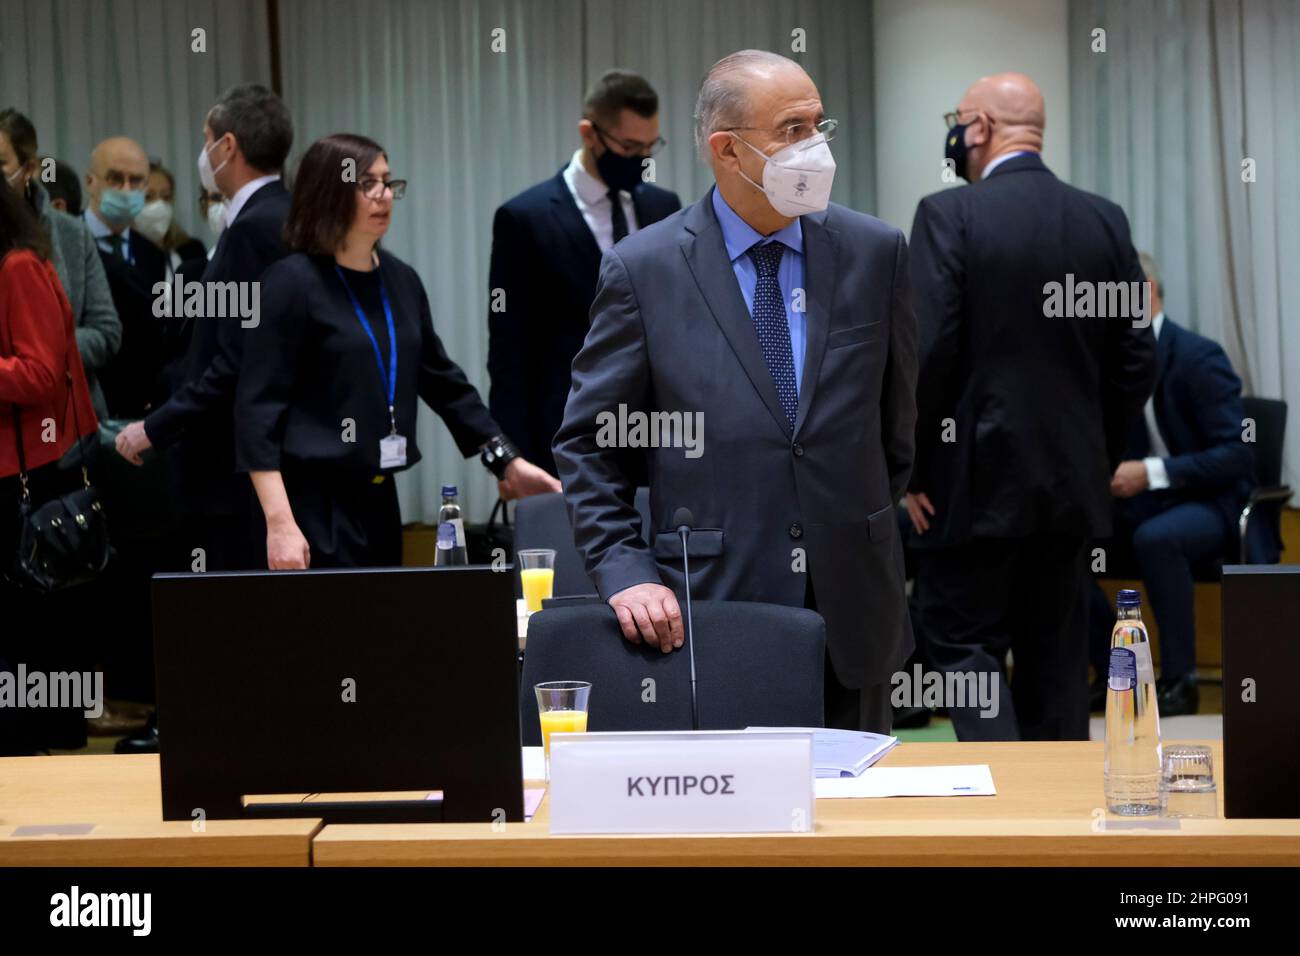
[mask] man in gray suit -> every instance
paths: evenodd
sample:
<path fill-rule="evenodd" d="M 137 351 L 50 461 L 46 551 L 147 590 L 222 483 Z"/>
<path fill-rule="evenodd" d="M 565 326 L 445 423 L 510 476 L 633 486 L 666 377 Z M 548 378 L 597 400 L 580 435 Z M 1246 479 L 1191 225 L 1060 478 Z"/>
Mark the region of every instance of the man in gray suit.
<path fill-rule="evenodd" d="M 698 528 L 690 537 L 692 585 L 695 597 L 815 607 L 827 621 L 826 726 L 888 732 L 890 679 L 913 648 L 894 505 L 907 485 L 912 463 L 917 359 L 906 244 L 902 232 L 871 217 L 827 202 L 835 166 L 827 144 L 834 131 L 814 83 L 796 63 L 773 53 L 743 50 L 714 64 L 701 87 L 696 112 L 696 143 L 718 184 L 701 201 L 618 242 L 603 258 L 590 331 L 573 365 L 572 387 L 554 450 L 577 540 L 602 597 L 616 610 L 625 638 L 669 651 L 682 646 L 680 544 L 671 519 L 678 507 L 690 508 Z M 654 546 L 643 544 L 627 464 L 629 451 L 647 456 Z"/>

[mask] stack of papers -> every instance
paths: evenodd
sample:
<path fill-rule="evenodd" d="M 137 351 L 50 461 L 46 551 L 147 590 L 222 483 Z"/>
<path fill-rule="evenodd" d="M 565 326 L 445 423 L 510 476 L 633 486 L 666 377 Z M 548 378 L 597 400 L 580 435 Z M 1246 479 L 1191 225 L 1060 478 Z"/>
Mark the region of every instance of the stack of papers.
<path fill-rule="evenodd" d="M 795 731 L 813 734 L 815 777 L 823 778 L 858 777 L 898 743 L 898 738 L 864 732 L 819 728 L 786 728 L 749 727 L 753 731 Z"/>

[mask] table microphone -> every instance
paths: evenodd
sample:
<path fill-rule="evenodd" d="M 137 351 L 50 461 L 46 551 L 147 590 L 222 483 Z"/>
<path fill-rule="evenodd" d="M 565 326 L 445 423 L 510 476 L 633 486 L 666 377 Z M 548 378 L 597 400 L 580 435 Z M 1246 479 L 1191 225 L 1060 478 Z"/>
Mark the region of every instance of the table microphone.
<path fill-rule="evenodd" d="M 698 702 L 696 686 L 696 676 L 693 634 L 693 620 L 691 604 L 691 589 L 688 558 L 688 538 L 694 519 L 690 509 L 678 508 L 673 515 L 673 522 L 676 526 L 682 543 L 685 584 L 686 610 L 686 635 L 690 665 L 692 729 L 699 730 Z"/>

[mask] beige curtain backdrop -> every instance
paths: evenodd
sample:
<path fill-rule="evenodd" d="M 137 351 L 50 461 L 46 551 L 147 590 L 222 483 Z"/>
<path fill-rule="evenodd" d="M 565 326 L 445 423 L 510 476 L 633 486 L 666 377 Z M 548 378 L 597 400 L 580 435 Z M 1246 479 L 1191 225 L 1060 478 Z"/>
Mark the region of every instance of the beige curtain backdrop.
<path fill-rule="evenodd" d="M 182 227 L 209 246 L 212 239 L 199 216 L 196 158 L 203 143 L 202 119 L 223 89 L 247 80 L 270 84 L 270 45 L 264 1 L 251 0 L 0 0 L 0 109 L 14 107 L 28 116 L 36 127 L 42 153 L 67 162 L 84 178 L 93 146 L 109 136 L 124 135 L 137 140 L 152 157 L 160 158 L 176 176 L 176 213 Z M 203 52 L 195 52 L 194 30 L 201 30 Z"/>
<path fill-rule="evenodd" d="M 1300 482 L 1300 268 L 1300 180 L 1294 170 L 1300 142 L 1300 3 L 1282 0 L 1074 0 L 1070 13 L 1072 134 L 1074 183 L 1117 200 L 1130 216 L 1137 245 L 1151 252 L 1162 265 L 1168 316 L 1222 343 L 1250 394 L 1288 400 L 1290 411 L 1286 440 L 1286 481 Z M 1106 52 L 1093 52 L 1093 30 L 1105 30 Z"/>

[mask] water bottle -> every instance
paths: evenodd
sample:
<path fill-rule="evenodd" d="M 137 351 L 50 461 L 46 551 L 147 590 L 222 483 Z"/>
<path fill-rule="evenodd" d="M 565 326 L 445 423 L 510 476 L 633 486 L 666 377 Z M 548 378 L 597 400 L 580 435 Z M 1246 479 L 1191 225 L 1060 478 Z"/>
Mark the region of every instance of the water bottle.
<path fill-rule="evenodd" d="M 442 486 L 443 500 L 438 519 L 438 545 L 435 561 L 435 566 L 454 565 L 464 565 L 468 563 L 465 533 L 460 507 L 457 500 L 457 486 Z"/>
<path fill-rule="evenodd" d="M 1108 811 L 1127 816 L 1156 815 L 1160 809 L 1160 780 L 1162 769 L 1162 751 L 1154 672 L 1148 637 L 1141 615 L 1141 600 L 1138 590 L 1119 590 L 1117 598 L 1118 617 L 1112 632 L 1109 661 L 1105 718 L 1105 754 L 1104 789 Z"/>

